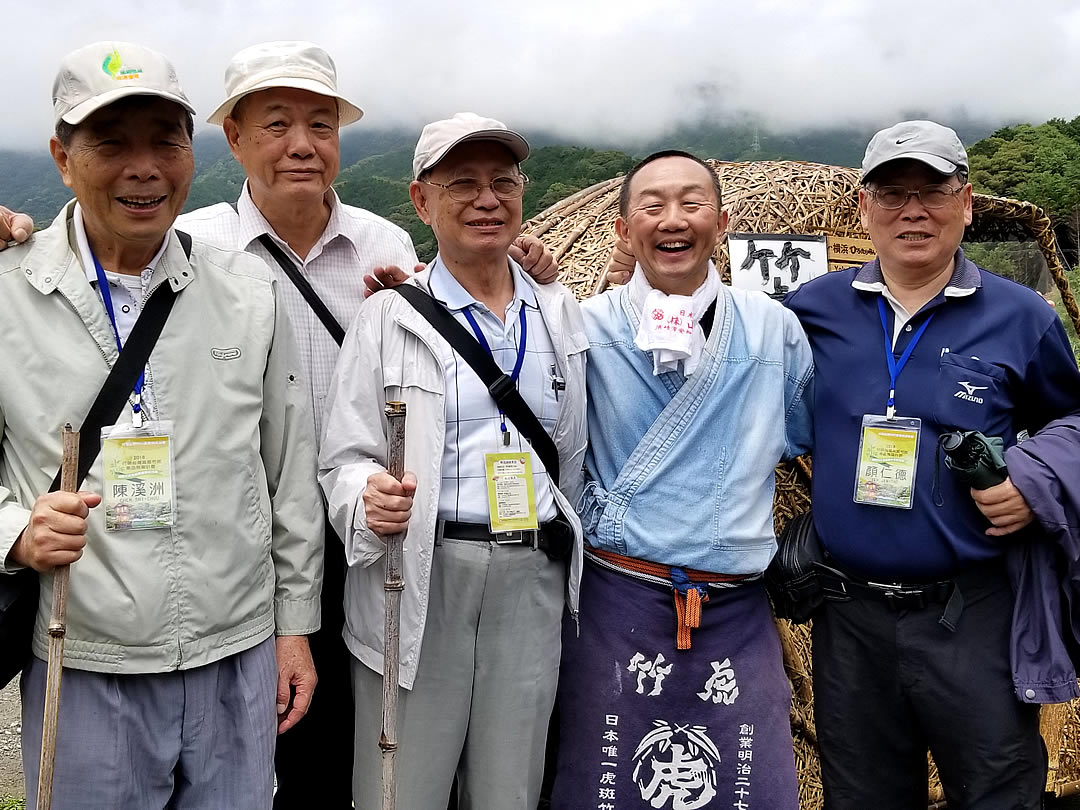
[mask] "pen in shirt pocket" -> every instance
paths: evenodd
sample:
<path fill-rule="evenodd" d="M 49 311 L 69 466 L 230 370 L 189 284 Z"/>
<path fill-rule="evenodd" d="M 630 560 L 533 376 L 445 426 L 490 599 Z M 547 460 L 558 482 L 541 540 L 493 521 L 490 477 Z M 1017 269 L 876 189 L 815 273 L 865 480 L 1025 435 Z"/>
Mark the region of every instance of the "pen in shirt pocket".
<path fill-rule="evenodd" d="M 559 391 L 564 390 L 566 387 L 565 380 L 557 375 L 557 368 L 555 364 L 551 364 L 550 368 L 551 378 L 551 386 L 555 394 L 557 402 L 559 398 Z"/>

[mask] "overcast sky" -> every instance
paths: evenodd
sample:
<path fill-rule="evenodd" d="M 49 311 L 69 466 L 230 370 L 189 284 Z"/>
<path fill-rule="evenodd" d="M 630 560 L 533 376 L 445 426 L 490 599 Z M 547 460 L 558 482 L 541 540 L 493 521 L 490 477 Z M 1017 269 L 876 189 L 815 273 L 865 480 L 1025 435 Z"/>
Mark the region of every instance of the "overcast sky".
<path fill-rule="evenodd" d="M 251 2 L 221 0 L 86 2 L 82 0 L 4 0 L 0 36 L 6 73 L 0 147 L 44 147 L 51 129 L 51 85 L 60 58 L 71 49 L 102 39 L 131 40 L 163 51 L 174 61 L 185 89 L 203 118 L 223 99 L 223 70 L 235 50 L 270 39 L 309 39 L 326 47 L 337 62 L 341 90 L 367 111 L 359 127 L 419 126 L 425 121 L 466 109 L 500 118 L 526 133 L 540 129 L 594 141 L 658 137 L 681 121 L 756 113 L 769 128 L 791 130 L 849 123 L 890 124 L 911 110 L 926 111 L 946 123 L 961 116 L 995 122 L 1080 116 L 1080 4 L 1063 0 L 907 0 L 895 4 L 879 0 L 680 0 L 674 3 L 633 0 L 270 0 Z"/>

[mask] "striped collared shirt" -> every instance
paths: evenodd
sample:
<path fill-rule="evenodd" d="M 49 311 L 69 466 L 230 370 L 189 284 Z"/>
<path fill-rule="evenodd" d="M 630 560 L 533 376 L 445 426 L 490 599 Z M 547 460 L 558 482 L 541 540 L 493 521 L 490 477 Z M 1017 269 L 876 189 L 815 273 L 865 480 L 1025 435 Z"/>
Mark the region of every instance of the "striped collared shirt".
<path fill-rule="evenodd" d="M 410 273 L 418 260 L 408 235 L 403 229 L 365 210 L 343 204 L 332 189 L 326 194 L 331 206 L 331 216 L 322 235 L 303 260 L 279 237 L 252 201 L 247 182 L 234 209 L 225 202 L 186 214 L 177 220 L 177 228 L 220 247 L 244 250 L 263 259 L 271 268 L 277 281 L 278 296 L 284 303 L 298 346 L 300 361 L 311 386 L 316 433 L 321 442 L 324 404 L 338 353 L 338 346 L 297 289 L 258 240 L 259 236 L 267 233 L 293 261 L 340 324 L 347 329 L 364 299 L 364 276 L 379 266 L 395 265 Z"/>
<path fill-rule="evenodd" d="M 530 451 L 539 521 L 543 522 L 557 517 L 551 480 L 540 458 L 508 418 L 505 423 L 510 436 L 510 446 L 503 445 L 499 411 L 483 382 L 455 351 L 445 365 L 446 387 L 446 432 L 438 514 L 440 519 L 476 523 L 489 523 L 488 500 L 485 470 L 485 453 Z M 513 371 L 519 347 L 519 320 L 521 308 L 525 306 L 527 339 L 526 352 L 518 382 L 518 391 L 548 433 L 553 433 L 559 405 L 553 385 L 556 360 L 552 343 L 534 294 L 517 263 L 509 261 L 514 280 L 514 296 L 506 309 L 504 322 L 466 291 L 437 256 L 430 271 L 429 286 L 433 296 L 444 304 L 471 334 L 472 329 L 463 312 L 468 308 L 487 341 L 497 365 L 508 375 Z"/>

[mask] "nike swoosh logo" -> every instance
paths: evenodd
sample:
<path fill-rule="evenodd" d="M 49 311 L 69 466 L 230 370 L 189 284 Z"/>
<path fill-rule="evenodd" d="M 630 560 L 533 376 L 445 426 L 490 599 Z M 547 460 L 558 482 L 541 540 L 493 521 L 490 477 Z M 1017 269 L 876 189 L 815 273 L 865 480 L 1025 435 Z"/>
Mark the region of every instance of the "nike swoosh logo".
<path fill-rule="evenodd" d="M 903 139 L 898 139 L 896 142 L 897 146 L 907 142 L 908 141 L 912 140 L 914 136 L 913 136 Z"/>

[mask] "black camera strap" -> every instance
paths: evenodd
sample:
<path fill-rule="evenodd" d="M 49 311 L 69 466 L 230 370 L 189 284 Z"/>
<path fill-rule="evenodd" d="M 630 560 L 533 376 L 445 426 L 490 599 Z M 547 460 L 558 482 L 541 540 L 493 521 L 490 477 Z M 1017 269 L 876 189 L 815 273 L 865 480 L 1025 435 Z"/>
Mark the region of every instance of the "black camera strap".
<path fill-rule="evenodd" d="M 118 357 L 81 425 L 77 428 L 80 434 L 77 485 L 81 486 L 100 450 L 100 435 L 102 428 L 115 423 L 146 364 L 175 302 L 177 294 L 169 283 L 161 283 L 149 297 Z M 186 256 L 190 259 L 193 239 L 187 233 L 175 231 Z M 58 470 L 50 486 L 49 492 L 59 491 L 62 470 Z"/>
<path fill-rule="evenodd" d="M 559 456 L 555 444 L 522 397 L 510 377 L 503 372 L 478 342 L 454 317 L 448 310 L 418 286 L 406 283 L 393 288 L 422 316 L 426 319 L 478 375 L 499 407 L 535 449 L 555 486 L 559 485 Z"/>
<path fill-rule="evenodd" d="M 178 295 L 168 283 L 162 283 L 149 297 L 118 357 L 79 428 L 80 436 L 76 487 L 81 486 L 100 451 L 100 435 L 103 427 L 115 423 L 146 364 Z M 33 631 L 39 598 L 39 579 L 35 570 L 27 568 L 9 576 L 0 576 L 0 645 L 5 650 L 0 662 L 0 687 L 5 686 L 16 676 L 30 656 Z M 186 256 L 190 259 L 192 247 L 191 235 L 175 231 Z M 59 491 L 61 470 L 57 470 L 48 492 Z"/>
<path fill-rule="evenodd" d="M 304 298 L 339 347 L 342 345 L 346 332 L 294 263 L 273 239 L 269 235 L 264 233 L 257 238 L 263 246 L 271 255 Z"/>

